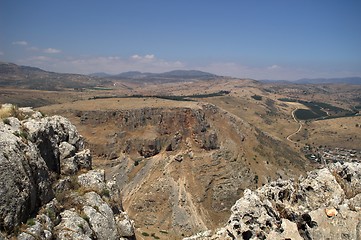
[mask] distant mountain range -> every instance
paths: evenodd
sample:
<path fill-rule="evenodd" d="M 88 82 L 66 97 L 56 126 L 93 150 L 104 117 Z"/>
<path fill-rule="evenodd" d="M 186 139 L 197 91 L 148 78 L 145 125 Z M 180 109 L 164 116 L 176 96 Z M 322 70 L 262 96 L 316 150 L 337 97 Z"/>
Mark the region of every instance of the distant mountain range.
<path fill-rule="evenodd" d="M 277 83 L 281 83 L 288 84 L 292 83 L 301 84 L 346 84 L 357 85 L 361 85 L 361 77 L 346 77 L 344 78 L 320 78 L 310 79 L 306 78 L 293 81 L 283 80 L 260 80 L 261 82 L 270 83 L 268 82 Z"/>
<path fill-rule="evenodd" d="M 113 86 L 115 82 L 123 81 L 141 84 L 148 83 L 158 84 L 159 83 L 180 82 L 189 81 L 212 80 L 218 79 L 219 76 L 210 73 L 194 70 L 178 70 L 161 73 L 144 73 L 136 71 L 125 72 L 116 75 L 112 75 L 101 72 L 88 75 L 61 73 L 49 72 L 36 67 L 20 66 L 12 63 L 0 62 L 0 86 L 10 86 L 24 88 L 44 90 L 62 90 L 72 88 L 90 88 L 98 86 Z"/>
<path fill-rule="evenodd" d="M 10 86 L 24 88 L 44 90 L 59 90 L 79 88 L 92 88 L 98 86 L 113 86 L 117 82 L 144 84 L 150 83 L 155 84 L 178 82 L 203 81 L 214 81 L 223 77 L 211 73 L 195 70 L 177 70 L 161 73 L 153 73 L 134 71 L 125 72 L 115 75 L 111 75 L 103 72 L 95 73 L 88 75 L 62 73 L 58 73 L 46 71 L 39 68 L 26 66 L 20 66 L 12 63 L 0 62 L 0 86 Z M 278 81 L 274 80 L 263 80 L 260 82 L 267 82 L 291 84 L 330 84 L 334 83 L 349 84 L 361 84 L 361 77 L 347 77 L 349 78 L 309 79 L 302 79 L 295 81 L 286 81 L 282 80 Z"/>
<path fill-rule="evenodd" d="M 90 76 L 95 76 L 103 78 L 107 78 L 115 80 L 125 80 L 142 81 L 146 80 L 148 82 L 175 82 L 193 80 L 191 79 L 198 80 L 210 80 L 215 79 L 220 77 L 216 75 L 206 72 L 195 70 L 176 70 L 162 73 L 151 73 L 145 72 L 145 73 L 137 71 L 131 71 L 120 73 L 121 74 L 112 75 L 105 73 L 98 73 L 90 74 Z"/>

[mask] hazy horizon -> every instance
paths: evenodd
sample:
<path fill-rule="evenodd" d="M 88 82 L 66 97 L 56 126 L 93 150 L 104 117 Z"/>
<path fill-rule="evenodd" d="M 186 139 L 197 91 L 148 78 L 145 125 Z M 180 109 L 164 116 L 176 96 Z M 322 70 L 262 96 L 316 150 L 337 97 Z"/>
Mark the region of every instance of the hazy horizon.
<path fill-rule="evenodd" d="M 87 74 L 102 72 L 113 74 L 130 71 L 152 72 L 156 73 L 177 70 L 198 70 L 225 76 L 260 79 L 294 80 L 304 78 L 361 77 L 361 15 L 361 2 L 354 0 L 345 2 L 337 1 L 307 1 L 292 2 L 284 0 L 268 1 L 229 1 L 225 2 L 213 1 L 139 1 L 135 2 L 115 1 L 66 1 L 58 2 L 37 0 L 33 1 L 21 1 L 0 0 L 0 60 L 17 64 L 38 67 L 48 71 Z"/>

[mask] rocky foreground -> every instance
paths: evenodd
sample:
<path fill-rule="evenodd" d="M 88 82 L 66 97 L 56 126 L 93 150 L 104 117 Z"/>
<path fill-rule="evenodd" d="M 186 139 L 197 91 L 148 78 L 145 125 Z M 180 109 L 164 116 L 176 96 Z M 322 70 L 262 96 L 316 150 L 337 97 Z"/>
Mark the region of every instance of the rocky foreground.
<path fill-rule="evenodd" d="M 225 227 L 214 231 L 207 231 L 185 239 L 189 240 L 244 239 L 304 239 L 308 240 L 315 239 L 361 239 L 361 164 L 356 162 L 350 163 L 337 163 L 321 169 L 309 172 L 306 177 L 302 177 L 297 180 L 279 180 L 265 185 L 255 191 L 245 190 L 242 198 L 238 200 L 232 208 L 229 220 Z"/>
<path fill-rule="evenodd" d="M 0 239 L 22 239 L 26 240 L 39 239 L 134 239 L 134 223 L 122 209 L 120 194 L 113 182 L 105 181 L 104 170 L 92 170 L 92 163 L 89 149 L 84 149 L 84 141 L 75 128 L 67 119 L 60 116 L 44 117 L 39 113 L 27 108 L 17 109 L 12 106 L 3 106 L 2 111 L 7 108 L 11 117 L 3 118 L 0 124 Z"/>

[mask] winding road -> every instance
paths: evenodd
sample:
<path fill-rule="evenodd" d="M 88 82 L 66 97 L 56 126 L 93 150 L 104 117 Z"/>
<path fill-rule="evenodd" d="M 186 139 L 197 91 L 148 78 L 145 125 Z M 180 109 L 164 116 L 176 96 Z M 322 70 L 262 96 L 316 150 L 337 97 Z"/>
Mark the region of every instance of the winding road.
<path fill-rule="evenodd" d="M 299 122 L 295 116 L 295 111 L 296 111 L 300 108 L 297 108 L 292 111 L 292 116 L 295 122 L 297 122 L 299 124 L 299 128 L 297 129 L 298 130 L 288 136 L 287 137 L 286 139 L 291 142 L 294 143 L 298 143 L 290 139 L 293 136 L 301 131 L 302 127 L 302 123 L 300 121 Z"/>

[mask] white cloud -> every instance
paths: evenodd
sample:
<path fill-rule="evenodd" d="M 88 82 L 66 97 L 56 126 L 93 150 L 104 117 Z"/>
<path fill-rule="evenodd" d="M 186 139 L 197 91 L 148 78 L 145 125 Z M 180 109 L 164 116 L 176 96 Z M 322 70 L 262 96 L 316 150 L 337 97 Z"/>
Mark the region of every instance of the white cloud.
<path fill-rule="evenodd" d="M 14 45 L 26 46 L 29 44 L 25 41 L 15 41 L 11 43 Z"/>
<path fill-rule="evenodd" d="M 46 56 L 33 56 L 35 57 L 31 57 L 30 60 L 37 61 L 50 61 L 53 59 Z"/>
<path fill-rule="evenodd" d="M 149 61 L 156 60 L 155 55 L 153 54 L 148 54 L 144 56 L 141 56 L 137 54 L 136 54 L 132 56 L 131 57 L 132 60 L 141 61 Z"/>
<path fill-rule="evenodd" d="M 62 51 L 57 49 L 51 48 L 47 48 L 42 51 L 45 53 L 54 54 L 59 53 Z"/>
<path fill-rule="evenodd" d="M 152 54 L 148 55 L 145 55 L 144 58 L 147 59 L 151 59 L 151 60 L 155 58 L 156 57 Z"/>
<path fill-rule="evenodd" d="M 135 60 L 139 60 L 143 58 L 142 57 L 136 54 L 130 57 Z"/>
<path fill-rule="evenodd" d="M 273 66 L 269 66 L 267 69 L 271 70 L 274 69 L 280 69 L 281 67 L 277 65 L 271 65 Z"/>

